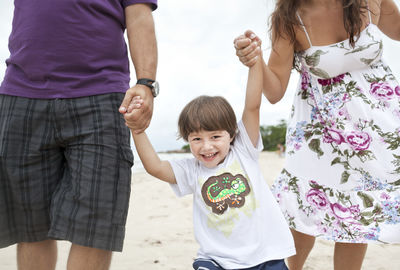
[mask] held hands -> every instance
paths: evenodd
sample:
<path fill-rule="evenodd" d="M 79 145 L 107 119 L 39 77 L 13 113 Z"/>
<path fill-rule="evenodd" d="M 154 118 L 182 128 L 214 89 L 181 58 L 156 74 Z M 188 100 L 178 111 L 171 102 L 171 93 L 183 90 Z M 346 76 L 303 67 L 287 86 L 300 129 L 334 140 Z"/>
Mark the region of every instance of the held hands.
<path fill-rule="evenodd" d="M 123 114 L 126 122 L 125 124 L 136 134 L 141 133 L 149 126 L 152 117 L 153 109 L 153 101 L 154 97 L 147 87 L 143 85 L 138 84 L 133 87 L 127 90 L 123 101 L 118 111 Z"/>
<path fill-rule="evenodd" d="M 236 54 L 241 62 L 248 67 L 253 66 L 257 61 L 258 57 L 262 57 L 261 46 L 262 42 L 260 38 L 254 34 L 251 30 L 247 30 L 245 33 L 235 38 L 233 43 L 236 50 Z"/>

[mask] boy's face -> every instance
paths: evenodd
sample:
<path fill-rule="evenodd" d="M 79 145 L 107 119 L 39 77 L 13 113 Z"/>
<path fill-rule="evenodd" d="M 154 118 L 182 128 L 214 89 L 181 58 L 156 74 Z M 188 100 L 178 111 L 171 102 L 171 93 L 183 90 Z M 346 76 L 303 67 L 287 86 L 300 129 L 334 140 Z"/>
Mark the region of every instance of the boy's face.
<path fill-rule="evenodd" d="M 191 151 L 195 158 L 208 168 L 212 168 L 223 162 L 228 153 L 230 148 L 230 144 L 233 139 L 226 130 L 214 131 L 206 131 L 202 130 L 198 132 L 193 132 L 189 134 L 188 139 Z"/>

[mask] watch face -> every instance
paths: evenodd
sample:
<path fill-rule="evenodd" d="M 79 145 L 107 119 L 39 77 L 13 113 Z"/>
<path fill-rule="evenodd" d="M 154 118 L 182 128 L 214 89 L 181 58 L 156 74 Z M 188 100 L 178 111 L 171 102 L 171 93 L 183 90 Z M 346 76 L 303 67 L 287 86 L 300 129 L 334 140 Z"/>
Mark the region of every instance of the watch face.
<path fill-rule="evenodd" d="M 153 89 L 152 87 L 153 96 L 156 97 L 159 93 L 159 84 L 156 80 L 154 83 L 153 81 Z"/>

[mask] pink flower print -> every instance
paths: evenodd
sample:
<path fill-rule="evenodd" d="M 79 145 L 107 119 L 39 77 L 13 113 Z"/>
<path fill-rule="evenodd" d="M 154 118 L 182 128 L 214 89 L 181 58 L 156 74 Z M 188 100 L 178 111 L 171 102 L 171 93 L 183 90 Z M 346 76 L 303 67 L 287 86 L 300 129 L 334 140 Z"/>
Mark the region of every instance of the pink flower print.
<path fill-rule="evenodd" d="M 345 140 L 341 132 L 338 130 L 330 128 L 325 128 L 323 132 L 323 142 L 327 143 L 331 143 L 333 142 L 339 145 L 340 144 L 345 141 Z"/>
<path fill-rule="evenodd" d="M 343 96 L 342 101 L 345 102 L 349 101 L 351 98 L 349 94 L 347 93 L 346 92 Z"/>
<path fill-rule="evenodd" d="M 398 117 L 400 120 L 400 110 L 393 110 L 393 115 Z"/>
<path fill-rule="evenodd" d="M 323 209 L 327 207 L 328 205 L 328 199 L 325 193 L 317 189 L 310 189 L 307 193 L 306 195 L 306 199 L 311 205 L 316 207 L 319 209 Z"/>
<path fill-rule="evenodd" d="M 383 83 L 373 82 L 370 86 L 370 92 L 376 99 L 381 100 L 383 101 L 392 99 L 394 95 L 394 91 L 390 86 L 388 83 L 384 82 Z"/>
<path fill-rule="evenodd" d="M 342 81 L 345 75 L 346 74 L 342 74 L 337 76 L 333 78 L 332 79 L 333 83 L 337 83 Z"/>
<path fill-rule="evenodd" d="M 368 133 L 361 131 L 353 131 L 347 134 L 346 135 L 346 140 L 354 150 L 359 151 L 368 149 L 371 141 L 372 140 L 370 135 Z"/>
<path fill-rule="evenodd" d="M 395 94 L 398 96 L 400 96 L 400 86 L 396 86 L 395 89 Z"/>
<path fill-rule="evenodd" d="M 378 138 L 380 139 L 378 139 L 381 145 L 382 143 L 382 145 L 386 144 L 385 138 L 381 137 Z"/>
<path fill-rule="evenodd" d="M 301 75 L 301 89 L 303 90 L 307 90 L 309 85 L 309 80 L 308 73 L 306 72 L 302 72 Z"/>
<path fill-rule="evenodd" d="M 330 79 L 318 79 L 318 83 L 319 83 L 323 86 L 331 85 L 332 84 L 332 80 Z"/>
<path fill-rule="evenodd" d="M 300 150 L 301 146 L 301 144 L 296 143 L 294 144 L 294 148 L 296 151 Z"/>
<path fill-rule="evenodd" d="M 353 205 L 349 207 L 349 209 L 353 216 L 354 217 L 358 219 L 360 216 L 360 210 L 359 205 Z"/>
<path fill-rule="evenodd" d="M 316 180 L 311 180 L 310 183 L 312 185 L 318 185 L 318 182 L 314 181 Z"/>
<path fill-rule="evenodd" d="M 318 231 L 324 234 L 328 232 L 328 231 L 327 227 L 320 224 L 316 225 L 318 226 Z"/>
<path fill-rule="evenodd" d="M 330 207 L 334 215 L 340 220 L 352 219 L 353 215 L 350 209 L 343 206 L 337 203 L 333 203 L 335 204 L 330 204 Z"/>
<path fill-rule="evenodd" d="M 344 107 L 340 109 L 338 113 L 340 115 L 338 116 L 342 116 L 346 119 L 349 120 L 351 119 L 351 115 L 350 115 L 345 107 Z"/>
<path fill-rule="evenodd" d="M 390 195 L 386 194 L 387 193 L 382 193 L 380 196 L 381 199 L 388 200 L 391 198 Z"/>
<path fill-rule="evenodd" d="M 330 79 L 318 79 L 318 82 L 323 86 L 332 85 L 330 84 L 338 83 L 342 81 L 343 81 L 343 79 L 345 75 L 346 74 L 343 74 L 339 75 Z"/>

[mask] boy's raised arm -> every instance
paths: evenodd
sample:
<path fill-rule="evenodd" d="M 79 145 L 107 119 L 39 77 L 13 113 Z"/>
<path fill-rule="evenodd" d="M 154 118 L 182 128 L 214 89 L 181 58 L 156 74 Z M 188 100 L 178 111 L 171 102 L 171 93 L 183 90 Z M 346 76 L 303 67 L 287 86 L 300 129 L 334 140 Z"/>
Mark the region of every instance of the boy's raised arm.
<path fill-rule="evenodd" d="M 260 53 L 257 60 L 255 64 L 249 68 L 248 78 L 246 92 L 245 104 L 243 113 L 242 118 L 243 123 L 250 139 L 255 147 L 258 143 L 259 133 L 259 117 L 262 95 L 263 71 L 263 61 L 261 53 Z"/>
<path fill-rule="evenodd" d="M 164 160 L 160 160 L 160 159 L 154 149 L 145 132 L 140 133 L 136 134 L 132 132 L 132 134 L 137 151 L 144 167 L 147 172 L 151 175 L 159 179 L 170 183 L 175 184 L 176 182 L 175 176 L 172 168 L 169 162 Z"/>

